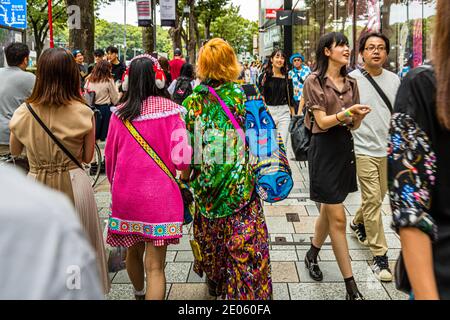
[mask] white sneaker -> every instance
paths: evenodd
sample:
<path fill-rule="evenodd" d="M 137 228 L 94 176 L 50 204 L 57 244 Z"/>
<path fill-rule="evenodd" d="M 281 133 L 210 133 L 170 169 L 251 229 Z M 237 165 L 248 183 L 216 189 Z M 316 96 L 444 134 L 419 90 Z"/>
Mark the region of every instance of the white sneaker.
<path fill-rule="evenodd" d="M 385 254 L 384 256 L 375 256 L 371 268 L 378 280 L 382 281 L 383 282 L 391 282 L 393 279 L 392 273 L 389 267 L 388 258 Z"/>

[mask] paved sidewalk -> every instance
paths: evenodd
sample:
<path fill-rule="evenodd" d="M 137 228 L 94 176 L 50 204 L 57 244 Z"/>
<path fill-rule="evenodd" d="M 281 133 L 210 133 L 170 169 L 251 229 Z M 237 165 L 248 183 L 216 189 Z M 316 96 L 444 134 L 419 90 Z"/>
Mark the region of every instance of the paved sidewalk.
<path fill-rule="evenodd" d="M 271 257 L 274 294 L 274 300 L 341 300 L 345 298 L 345 287 L 328 238 L 319 255 L 321 268 L 324 274 L 323 282 L 318 283 L 311 280 L 303 262 L 305 254 L 310 245 L 314 230 L 315 220 L 319 213 L 316 204 L 309 199 L 308 173 L 306 168 L 300 168 L 299 162 L 291 161 L 295 186 L 288 199 L 273 205 L 265 203 L 264 209 L 271 240 L 270 253 Z M 192 271 L 193 257 L 188 240 L 188 229 L 184 228 L 185 235 L 177 246 L 169 246 L 168 250 L 166 267 L 167 287 L 167 299 L 172 300 L 209 300 L 213 298 L 208 295 L 204 277 L 200 278 Z M 370 269 L 371 257 L 370 250 L 359 244 L 348 228 L 347 234 L 354 275 L 360 289 L 367 300 L 390 300 L 407 299 L 408 297 L 395 289 L 394 283 L 380 283 L 375 277 Z M 111 275 L 112 289 L 107 299 L 134 299 L 131 283 L 125 270 Z M 388 244 L 390 249 L 388 253 L 392 271 L 400 248 L 400 241 L 394 232 L 390 229 L 391 213 L 387 196 L 383 204 L 383 220 Z M 109 185 L 105 177 L 101 177 L 100 183 L 96 190 L 96 197 L 101 221 L 104 226 L 108 215 L 110 200 Z M 349 195 L 345 202 L 348 220 L 354 215 L 360 204 L 360 192 Z"/>

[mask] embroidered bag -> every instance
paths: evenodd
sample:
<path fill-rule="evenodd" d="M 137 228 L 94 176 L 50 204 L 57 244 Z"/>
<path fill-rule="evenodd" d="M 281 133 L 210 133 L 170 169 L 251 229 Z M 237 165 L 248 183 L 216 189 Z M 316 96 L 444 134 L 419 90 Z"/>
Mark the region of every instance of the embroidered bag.
<path fill-rule="evenodd" d="M 250 156 L 249 161 L 253 164 L 253 168 L 256 175 L 256 192 L 262 200 L 271 203 L 280 201 L 286 199 L 293 187 L 292 173 L 287 159 L 284 145 L 281 136 L 277 134 L 275 123 L 259 93 L 255 85 L 244 85 L 242 88 L 247 97 L 246 108 L 247 113 L 246 120 L 246 135 L 242 130 L 237 121 L 225 103 L 217 94 L 212 87 L 209 87 L 210 93 L 217 98 L 224 111 L 227 115 L 243 141 L 249 145 Z"/>
<path fill-rule="evenodd" d="M 195 208 L 195 204 L 193 195 L 190 190 L 188 185 L 175 178 L 171 172 L 162 160 L 148 143 L 137 130 L 130 121 L 127 120 L 123 122 L 126 127 L 130 133 L 142 148 L 167 175 L 167 176 L 179 186 L 181 194 L 183 199 L 184 209 L 184 225 L 188 224 L 192 222 Z"/>

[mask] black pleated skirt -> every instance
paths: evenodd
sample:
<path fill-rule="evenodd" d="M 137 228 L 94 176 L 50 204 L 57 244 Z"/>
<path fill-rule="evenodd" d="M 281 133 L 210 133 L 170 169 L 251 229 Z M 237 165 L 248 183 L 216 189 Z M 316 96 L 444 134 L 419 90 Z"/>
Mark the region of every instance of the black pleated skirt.
<path fill-rule="evenodd" d="M 316 202 L 328 204 L 339 204 L 343 202 L 350 193 L 358 191 L 357 190 L 356 161 L 352 134 L 347 127 L 340 126 L 336 126 L 323 133 L 312 135 L 310 147 L 308 151 L 308 158 L 310 182 L 310 199 Z"/>

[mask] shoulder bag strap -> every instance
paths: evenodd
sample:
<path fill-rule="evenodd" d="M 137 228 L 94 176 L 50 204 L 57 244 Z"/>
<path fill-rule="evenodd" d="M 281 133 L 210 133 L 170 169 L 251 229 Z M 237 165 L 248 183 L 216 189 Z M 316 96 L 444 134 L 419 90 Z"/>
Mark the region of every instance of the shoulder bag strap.
<path fill-rule="evenodd" d="M 219 96 L 216 92 L 212 87 L 208 86 L 209 91 L 218 101 L 224 111 L 230 120 L 231 120 L 232 124 L 241 138 L 245 146 L 245 141 L 246 141 L 244 132 L 240 126 L 236 119 L 228 107 L 225 103 Z"/>
<path fill-rule="evenodd" d="M 142 148 L 146 152 L 168 177 L 178 185 L 179 184 L 175 177 L 156 152 L 143 137 L 137 130 L 133 124 L 128 120 L 123 121 L 125 126 L 136 141 Z"/>
<path fill-rule="evenodd" d="M 393 113 L 393 109 L 392 105 L 390 101 L 386 95 L 380 87 L 375 81 L 372 77 L 365 69 L 361 69 L 360 71 L 365 77 L 372 85 L 378 93 L 387 106 L 391 113 Z"/>
<path fill-rule="evenodd" d="M 83 166 L 81 164 L 65 147 L 54 135 L 50 130 L 39 117 L 35 112 L 33 109 L 30 104 L 26 103 L 28 109 L 33 116 L 40 125 L 60 149 L 73 161 L 79 168 L 84 170 Z"/>
<path fill-rule="evenodd" d="M 287 91 L 288 104 L 289 108 L 292 108 L 291 103 L 290 89 L 289 82 L 289 76 L 288 74 L 285 76 Z"/>

